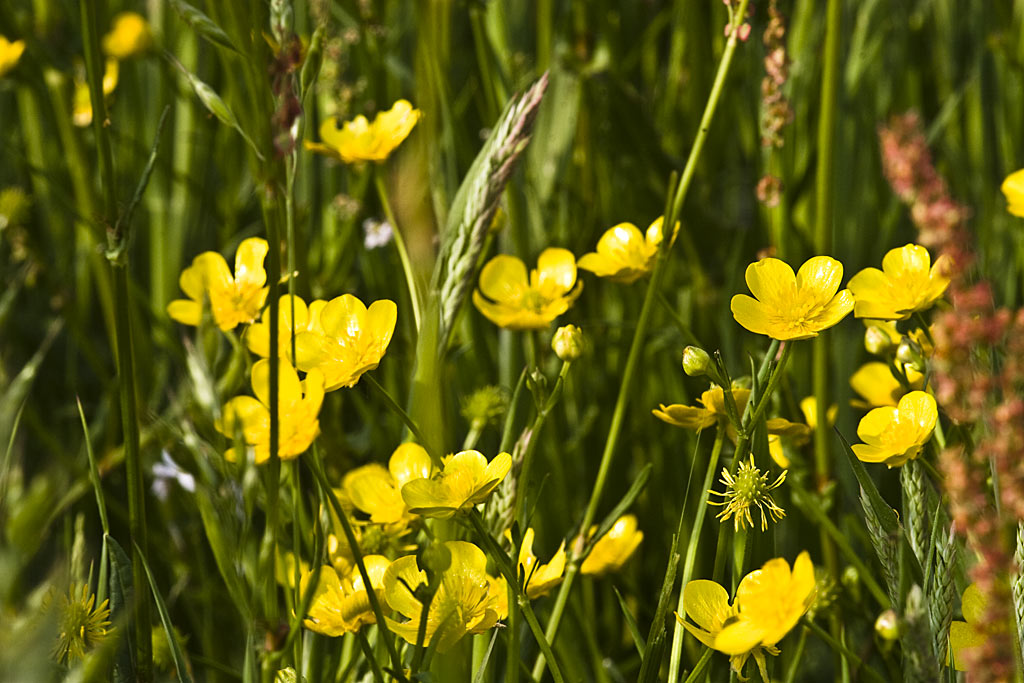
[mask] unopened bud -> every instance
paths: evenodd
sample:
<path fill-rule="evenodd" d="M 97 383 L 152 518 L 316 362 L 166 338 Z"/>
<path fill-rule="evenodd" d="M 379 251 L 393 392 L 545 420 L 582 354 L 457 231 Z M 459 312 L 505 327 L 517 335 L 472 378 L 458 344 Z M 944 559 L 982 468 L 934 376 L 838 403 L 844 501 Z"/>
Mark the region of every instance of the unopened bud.
<path fill-rule="evenodd" d="M 906 336 L 904 336 L 897 349 L 896 357 L 898 361 L 906 366 L 924 374 L 926 366 L 921 347 L 918 343 Z"/>
<path fill-rule="evenodd" d="M 884 356 L 889 352 L 892 346 L 892 339 L 886 331 L 876 325 L 871 325 L 866 329 L 864 339 L 864 344 L 867 351 L 872 354 L 878 356 Z"/>
<path fill-rule="evenodd" d="M 686 346 L 683 352 L 682 364 L 684 370 L 687 375 L 696 377 L 706 375 L 711 365 L 711 359 L 708 353 L 699 347 L 693 346 Z"/>
<path fill-rule="evenodd" d="M 894 610 L 890 609 L 881 613 L 878 617 L 875 623 L 875 630 L 877 634 L 885 640 L 894 641 L 901 637 L 903 629 L 903 624 Z"/>
<path fill-rule="evenodd" d="M 582 331 L 575 325 L 570 324 L 558 328 L 556 331 L 552 340 L 552 348 L 560 360 L 564 362 L 571 362 L 576 360 L 582 355 L 584 344 L 584 339 Z"/>

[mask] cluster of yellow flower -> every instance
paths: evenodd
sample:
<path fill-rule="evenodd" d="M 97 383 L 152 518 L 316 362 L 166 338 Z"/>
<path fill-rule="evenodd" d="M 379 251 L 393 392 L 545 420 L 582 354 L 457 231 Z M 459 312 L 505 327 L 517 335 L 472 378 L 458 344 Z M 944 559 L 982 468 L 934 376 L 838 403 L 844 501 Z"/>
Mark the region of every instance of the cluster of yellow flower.
<path fill-rule="evenodd" d="M 413 443 L 404 443 L 393 452 L 387 468 L 372 463 L 345 474 L 339 493 L 344 506 L 369 517 L 359 524 L 359 545 L 375 553 L 362 557 L 373 588 L 387 608 L 401 615 L 402 621 L 388 617 L 388 628 L 412 644 L 417 642 L 421 621 L 425 625 L 424 642 L 443 653 L 464 635 L 486 631 L 508 615 L 508 589 L 504 578 L 488 575 L 486 554 L 475 545 L 464 541 L 445 541 L 446 557 L 435 566 L 432 555 L 419 559 L 399 540 L 425 518 L 445 519 L 465 513 L 486 500 L 511 469 L 511 457 L 503 452 L 488 462 L 479 451 L 465 451 L 446 457 L 440 470 L 434 467 L 425 449 Z M 362 575 L 357 569 L 351 549 L 333 535 L 329 543 L 332 564 L 323 566 L 305 623 L 307 628 L 329 636 L 339 636 L 376 622 Z M 583 574 L 598 576 L 618 569 L 633 553 L 643 538 L 633 515 L 625 515 L 596 543 L 580 567 Z M 567 561 L 564 540 L 550 561 L 542 564 L 533 551 L 535 531 L 529 527 L 522 538 L 517 564 L 527 598 L 535 599 L 546 595 L 561 582 Z M 303 570 L 303 587 L 312 579 L 313 571 Z M 383 553 L 400 555 L 392 561 Z"/>
<path fill-rule="evenodd" d="M 779 655 L 777 644 L 813 605 L 817 592 L 813 565 L 806 550 L 798 556 L 792 568 L 784 558 L 771 559 L 759 569 L 747 574 L 738 585 L 735 600 L 731 605 L 727 590 L 714 581 L 698 580 L 689 582 L 684 590 L 683 603 L 686 614 L 693 620 L 692 624 L 677 613 L 676 617 L 690 633 L 708 647 L 729 655 L 733 670 L 740 674 L 749 657 L 753 656 L 764 680 L 769 681 L 765 663 L 765 654 Z"/>

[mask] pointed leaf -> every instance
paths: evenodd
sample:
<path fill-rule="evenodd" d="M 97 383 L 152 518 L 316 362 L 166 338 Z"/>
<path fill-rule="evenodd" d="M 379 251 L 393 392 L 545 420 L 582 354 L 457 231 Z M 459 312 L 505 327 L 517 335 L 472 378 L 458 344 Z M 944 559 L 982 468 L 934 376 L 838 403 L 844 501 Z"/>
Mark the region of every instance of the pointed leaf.
<path fill-rule="evenodd" d="M 192 683 L 183 653 L 177 638 L 165 603 L 149 567 L 141 550 L 136 543 L 135 548 L 146 574 L 162 624 L 166 634 L 177 673 L 178 679 L 181 683 Z"/>
<path fill-rule="evenodd" d="M 227 49 L 237 54 L 241 54 L 224 31 L 203 12 L 183 0 L 170 0 L 171 5 L 184 22 L 209 42 Z"/>

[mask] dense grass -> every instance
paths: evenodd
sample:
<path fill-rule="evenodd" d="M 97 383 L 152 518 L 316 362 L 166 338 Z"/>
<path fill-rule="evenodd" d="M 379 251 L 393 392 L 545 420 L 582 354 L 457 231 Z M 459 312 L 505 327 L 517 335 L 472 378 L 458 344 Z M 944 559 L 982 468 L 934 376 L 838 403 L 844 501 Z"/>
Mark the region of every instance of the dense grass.
<path fill-rule="evenodd" d="M 229 467 L 220 455 L 230 442 L 214 430 L 214 413 L 227 398 L 248 391 L 247 365 L 217 328 L 179 326 L 165 314 L 182 270 L 206 249 L 231 257 L 243 238 L 262 235 L 281 251 L 294 219 L 294 247 L 279 267 L 297 271 L 286 287 L 309 299 L 349 294 L 398 303 L 396 335 L 373 378 L 415 416 L 427 414 L 413 390 L 418 338 L 402 266 L 395 248 L 365 249 L 363 222 L 385 217 L 372 175 L 382 173 L 417 276 L 427 281 L 455 193 L 509 98 L 547 72 L 550 80 L 529 145 L 502 198 L 501 226 L 485 254 L 514 253 L 532 267 L 543 248 L 558 245 L 582 256 L 609 226 L 628 220 L 644 228 L 665 210 L 671 175 L 687 164 L 725 44 L 726 9 L 721 2 L 273 2 L 208 2 L 201 7 L 238 51 L 213 43 L 187 24 L 170 3 L 79 3 L 38 0 L 0 5 L 0 33 L 28 44 L 19 64 L 0 80 L 0 188 L 21 188 L 26 208 L 0 230 L 0 447 L 5 454 L 0 475 L 0 615 L 18 628 L 0 628 L 0 680 L 57 680 L 66 674 L 48 661 L 53 624 L 33 619 L 48 592 L 98 575 L 103 535 L 76 398 L 82 405 L 114 539 L 131 554 L 122 382 L 117 374 L 117 314 L 130 313 L 150 567 L 199 680 L 226 681 L 350 656 L 358 644 L 305 633 L 281 652 L 295 591 L 275 590 L 261 554 L 278 468 Z M 742 273 L 764 248 L 795 265 L 820 252 L 838 258 L 848 277 L 917 237 L 911 217 L 884 177 L 876 130 L 894 115 L 919 111 L 938 170 L 972 214 L 968 224 L 981 273 L 993 283 L 999 304 L 1021 306 L 1024 259 L 1020 220 L 1008 214 L 998 184 L 1024 160 L 1024 2 L 781 0 L 791 71 L 785 92 L 795 112 L 778 150 L 759 144 L 766 3 L 755 3 L 750 38 L 739 44 L 680 215 L 682 231 L 665 264 L 595 523 L 604 518 L 647 464 L 651 478 L 632 506 L 645 536 L 636 556 L 610 578 L 577 580 L 553 648 L 566 680 L 635 681 L 642 665 L 621 605 L 648 634 L 682 511 L 684 540 L 699 543 L 692 578 L 735 579 L 775 556 L 793 560 L 802 549 L 832 574 L 836 601 L 817 621 L 892 681 L 901 678 L 900 646 L 874 635 L 880 606 L 848 572 L 848 558 L 824 547 L 820 519 L 806 509 L 822 510 L 874 572 L 879 572 L 851 470 L 833 434 L 818 443 L 819 470 L 810 446 L 795 456 L 788 478 L 809 492 L 799 505 L 791 485 L 774 492 L 788 516 L 768 533 L 753 532 L 742 566 L 730 570 L 731 540 L 711 518 L 695 531 L 696 494 L 685 497 L 692 465 L 698 490 L 714 435 L 671 428 L 650 415 L 659 403 L 691 403 L 708 385 L 681 372 L 679 355 L 688 343 L 720 351 L 733 377 L 753 374 L 768 345 L 736 324 L 728 309 L 731 295 L 746 291 Z M 588 338 L 588 352 L 571 366 L 561 398 L 539 432 L 528 504 L 542 560 L 578 531 L 601 461 L 648 280 L 622 286 L 581 272 L 585 291 L 559 324 L 575 323 Z M 303 40 L 323 27 L 323 65 L 303 104 L 300 134 L 311 141 L 325 118 L 373 114 L 406 97 L 424 114 L 410 138 L 383 165 L 348 166 L 301 149 L 283 158 L 274 148 L 271 16 L 286 5 Z M 500 330 L 467 304 L 430 393 L 439 398 L 433 431 L 445 452 L 458 451 L 469 428 L 459 406 L 474 390 L 493 383 L 512 393 L 524 367 L 535 367 L 552 387 L 561 364 L 550 349 L 550 333 Z M 317 447 L 333 486 L 351 468 L 385 460 L 405 436 L 403 420 L 367 382 L 327 395 Z M 70 120 L 73 73 L 88 48 L 81 16 L 93 16 L 101 35 L 122 9 L 144 13 L 156 35 L 153 50 L 122 62 L 106 127 L 75 128 Z M 798 400 L 814 393 L 840 406 L 837 430 L 852 442 L 861 413 L 850 408 L 849 376 L 865 360 L 862 324 L 851 317 L 825 334 L 815 369 L 811 342 L 798 343 L 769 412 L 799 421 Z M 320 494 L 310 470 L 284 463 L 277 543 L 312 559 L 323 541 Z M 776 680 L 843 680 L 853 662 L 798 626 L 772 667 Z M 838 65 L 831 164 L 819 178 L 826 7 L 838 4 Z M 156 162 L 129 227 L 124 290 L 104 253 L 109 229 L 130 203 L 155 144 Z M 195 494 L 172 483 L 168 497 L 153 494 L 153 467 L 165 452 L 197 479 Z M 254 145 L 203 106 L 185 72 L 218 92 Z M 469 680 L 469 638 L 452 655 L 434 658 L 435 681 Z M 218 543 L 236 563 L 250 613 L 238 607 L 215 556 Z M 768 171 L 783 179 L 784 191 L 775 209 L 759 204 L 754 187 Z M 869 468 L 886 500 L 899 501 L 900 476 L 879 466 Z M 505 676 L 506 635 L 501 631 L 484 681 Z M 490 459 L 502 446 L 502 424 L 491 424 L 476 445 Z M 512 437 L 532 421 L 534 405 L 524 390 Z M 684 647 L 684 669 L 692 669 L 704 649 L 690 637 Z M 523 628 L 523 662 L 531 669 L 537 644 Z M 727 680 L 727 660 L 716 653 L 710 680 Z M 967 551 L 956 574 L 957 596 L 966 585 Z M 104 174 L 99 157 L 109 141 L 113 174 Z M 294 201 L 286 204 L 288 168 L 294 157 Z M 554 597 L 533 603 L 546 624 Z M 755 451 L 764 470 L 772 467 L 757 436 Z M 832 201 L 831 215 L 820 214 L 820 191 Z"/>

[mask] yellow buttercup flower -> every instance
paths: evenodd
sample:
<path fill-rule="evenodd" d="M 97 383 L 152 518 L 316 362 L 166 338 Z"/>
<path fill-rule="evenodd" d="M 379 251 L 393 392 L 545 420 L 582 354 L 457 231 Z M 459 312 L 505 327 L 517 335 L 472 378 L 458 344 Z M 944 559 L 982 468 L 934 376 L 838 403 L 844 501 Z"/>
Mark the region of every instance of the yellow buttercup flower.
<path fill-rule="evenodd" d="M 929 309 L 944 293 L 950 282 L 946 274 L 950 261 L 947 256 L 940 256 L 933 266 L 927 249 L 919 245 L 909 244 L 903 247 L 890 250 L 883 259 L 883 269 L 867 268 L 856 274 L 847 285 L 855 298 L 854 311 L 855 317 L 889 320 L 905 320 L 915 312 Z"/>
<path fill-rule="evenodd" d="M 709 505 L 722 506 L 723 510 L 716 516 L 722 523 L 732 517 L 736 531 L 742 528 L 753 528 L 754 524 L 750 509 L 755 506 L 761 513 L 761 530 L 766 531 L 768 527 L 768 516 L 774 521 L 780 521 L 785 515 L 785 511 L 774 502 L 770 492 L 780 486 L 785 481 L 787 470 L 783 471 L 773 483 L 768 483 L 769 477 L 767 473 L 763 473 L 755 466 L 753 453 L 748 461 L 741 461 L 734 477 L 726 467 L 722 469 L 721 480 L 726 487 L 724 493 L 710 489 L 709 493 L 722 497 L 721 501 L 708 501 Z"/>
<path fill-rule="evenodd" d="M 965 650 L 979 647 L 985 644 L 991 634 L 1007 631 L 1006 623 L 994 623 L 986 622 L 985 617 L 989 602 L 979 589 L 976 583 L 972 583 L 963 592 L 961 602 L 961 611 L 965 621 L 955 620 L 951 622 L 949 634 L 949 648 L 952 652 L 953 666 L 958 671 L 967 671 L 965 660 Z M 949 655 L 947 651 L 946 664 L 949 665 Z"/>
<path fill-rule="evenodd" d="M 266 274 L 263 263 L 269 247 L 266 241 L 260 238 L 248 238 L 239 245 L 235 258 L 235 274 L 233 278 L 224 257 L 213 251 L 205 252 L 194 258 L 191 266 L 183 271 L 179 280 L 180 288 L 189 296 L 189 300 L 175 300 L 168 305 L 167 312 L 171 318 L 183 324 L 197 326 L 201 322 L 203 301 L 208 299 L 214 322 L 224 331 L 233 329 L 239 324 L 252 322 L 259 314 L 267 297 Z"/>
<path fill-rule="evenodd" d="M 889 467 L 900 466 L 908 460 L 916 458 L 921 449 L 930 438 L 938 417 L 935 399 L 928 393 L 921 391 L 913 391 L 902 397 L 896 407 L 880 407 L 872 410 L 859 422 L 857 435 L 865 444 L 854 444 L 852 448 L 856 456 L 864 462 L 885 463 Z"/>
<path fill-rule="evenodd" d="M 402 99 L 395 102 L 390 110 L 378 113 L 372 124 L 362 115 L 346 122 L 339 129 L 337 119 L 333 117 L 325 121 L 320 128 L 321 143 L 305 142 L 306 149 L 335 157 L 346 163 L 352 163 L 368 161 L 380 162 L 386 160 L 391 153 L 410 133 L 417 123 L 421 115 L 420 110 L 416 109 L 406 100 Z"/>
<path fill-rule="evenodd" d="M 295 296 L 293 301 L 291 295 L 285 294 L 279 298 L 279 309 L 278 356 L 294 363 L 292 352 L 292 308 L 294 304 L 294 331 L 296 336 L 301 332 L 311 332 L 323 334 L 319 319 L 322 310 L 328 301 L 316 300 L 307 305 L 301 297 Z M 270 310 L 268 306 L 263 311 L 260 320 L 246 329 L 244 337 L 250 351 L 263 358 L 269 357 L 270 331 L 269 319 Z"/>
<path fill-rule="evenodd" d="M 477 505 L 484 502 L 508 473 L 512 463 L 509 453 L 500 453 L 489 462 L 479 451 L 470 450 L 457 453 L 447 458 L 441 471 L 429 478 L 425 477 L 410 479 L 401 489 L 401 495 L 411 513 L 434 518 L 448 518 L 461 511 L 467 511 Z"/>
<path fill-rule="evenodd" d="M 12 70 L 18 63 L 25 49 L 25 42 L 22 40 L 9 41 L 5 36 L 0 35 L 0 77 L 4 76 Z"/>
<path fill-rule="evenodd" d="M 864 364 L 850 377 L 850 386 L 862 397 L 864 401 L 850 401 L 854 407 L 869 408 L 884 406 L 896 406 L 900 398 L 907 392 L 893 373 L 888 364 L 875 361 Z M 923 389 L 924 375 L 910 367 L 904 366 L 911 389 Z"/>
<path fill-rule="evenodd" d="M 93 112 L 90 92 L 87 81 L 83 78 L 75 78 L 72 117 L 73 124 L 80 127 L 88 127 L 92 122 Z M 107 59 L 102 82 L 102 89 L 104 96 L 109 96 L 117 87 L 119 76 L 119 62 L 114 59 Z"/>
<path fill-rule="evenodd" d="M 726 409 L 724 389 L 716 384 L 707 389 L 697 401 L 704 407 L 687 406 L 680 404 L 674 404 L 668 405 L 660 404 L 660 408 L 652 411 L 655 416 L 672 425 L 697 431 L 721 423 L 728 424 L 728 414 Z M 750 395 L 750 389 L 733 387 L 731 391 L 739 415 L 743 414 Z"/>
<path fill-rule="evenodd" d="M 526 266 L 521 259 L 508 255 L 499 255 L 491 259 L 482 269 L 478 289 L 473 292 L 473 302 L 482 314 L 500 327 L 518 330 L 547 328 L 552 321 L 567 310 L 580 294 L 583 285 L 582 281 L 577 282 L 577 270 L 575 258 L 568 250 L 560 248 L 547 248 L 539 256 L 537 269 L 531 270 L 528 278 Z"/>
<path fill-rule="evenodd" d="M 152 44 L 152 33 L 148 23 L 140 14 L 133 12 L 123 12 L 116 15 L 113 20 L 111 31 L 102 38 L 102 47 L 104 54 L 113 59 L 122 60 L 142 53 L 148 50 Z"/>
<path fill-rule="evenodd" d="M 735 601 L 730 606 L 728 592 L 716 582 L 704 580 L 690 581 L 684 589 L 684 609 L 696 625 L 691 624 L 677 614 L 677 618 L 692 635 L 709 647 L 729 655 L 733 670 L 740 674 L 748 658 L 753 655 L 764 680 L 768 681 L 764 654 L 779 655 L 778 643 L 810 608 L 816 597 L 816 583 L 813 565 L 806 550 L 799 555 L 791 570 L 784 558 L 771 559 L 759 569 L 747 574 L 739 584 Z"/>
<path fill-rule="evenodd" d="M 303 623 L 307 629 L 332 637 L 358 631 L 363 625 L 377 623 L 370 603 L 369 592 L 358 569 L 345 576 L 339 576 L 332 566 L 321 566 L 318 584 L 312 601 Z M 374 592 L 382 599 L 385 573 L 391 563 L 386 557 L 379 555 L 367 555 L 362 558 Z M 304 593 L 313 573 L 308 571 L 302 579 L 301 589 Z"/>
<path fill-rule="evenodd" d="M 425 644 L 435 646 L 438 653 L 447 653 L 465 634 L 480 633 L 493 627 L 499 616 L 498 583 L 486 573 L 486 555 L 473 544 L 461 541 L 449 541 L 444 544 L 451 556 L 450 567 L 441 575 L 440 584 L 429 605 L 426 621 Z M 413 592 L 427 585 L 427 575 L 419 566 L 414 555 L 398 558 L 388 568 L 383 577 L 383 592 L 389 607 L 407 619 L 404 623 L 387 618 L 389 628 L 408 642 L 416 644 L 424 605 Z"/>
<path fill-rule="evenodd" d="M 638 522 L 636 516 L 632 514 L 627 514 L 619 518 L 604 536 L 595 543 L 590 553 L 582 563 L 580 570 L 583 574 L 599 576 L 619 570 L 635 551 L 643 539 L 644 533 L 638 530 Z M 588 535 L 593 535 L 596 531 L 596 525 L 589 530 Z"/>
<path fill-rule="evenodd" d="M 282 459 L 294 459 L 307 450 L 319 432 L 318 416 L 324 395 L 323 375 L 312 369 L 301 383 L 294 368 L 283 359 L 279 360 L 278 398 L 279 430 L 278 456 Z M 225 405 L 223 418 L 215 423 L 217 430 L 232 438 L 239 427 L 245 443 L 253 454 L 256 465 L 263 463 L 270 458 L 270 361 L 265 359 L 256 362 L 252 369 L 251 383 L 256 398 L 245 396 L 234 397 Z M 232 447 L 225 454 L 225 458 L 233 463 L 238 457 Z"/>
<path fill-rule="evenodd" d="M 1012 214 L 1017 216 L 1024 217 L 1024 168 L 1009 174 L 1002 184 L 1001 189 L 1007 200 L 1007 210 Z"/>
<path fill-rule="evenodd" d="M 549 563 L 540 565 L 538 558 L 533 552 L 533 545 L 535 533 L 533 528 L 528 528 L 523 537 L 518 557 L 518 571 L 521 577 L 525 577 L 526 587 L 525 591 L 530 600 L 546 595 L 556 586 L 561 583 L 565 568 L 566 560 L 565 543 L 563 541 Z M 507 531 L 506 535 L 511 541 L 511 533 Z"/>
<path fill-rule="evenodd" d="M 319 311 L 319 326 L 321 331 L 309 330 L 297 334 L 295 341 L 297 367 L 307 372 L 315 368 L 324 374 L 326 391 L 354 386 L 365 372 L 375 369 L 379 364 L 391 340 L 397 320 L 397 307 L 391 300 L 377 300 L 367 307 L 354 295 L 345 294 L 326 303 Z"/>
<path fill-rule="evenodd" d="M 664 217 L 660 217 L 652 223 L 644 235 L 633 223 L 622 223 L 608 229 L 599 240 L 595 252 L 585 254 L 577 261 L 577 266 L 581 269 L 589 271 L 600 277 L 626 284 L 634 282 L 652 271 L 659 246 L 663 238 L 662 229 Z"/>
<path fill-rule="evenodd" d="M 406 526 L 413 518 L 401 494 L 402 487 L 411 481 L 430 477 L 433 469 L 430 456 L 422 446 L 408 441 L 395 449 L 386 468 L 377 463 L 366 465 L 347 473 L 342 480 L 342 490 L 354 507 L 370 516 L 370 521 L 377 524 Z"/>
<path fill-rule="evenodd" d="M 828 256 L 816 256 L 805 262 L 795 275 L 789 265 L 778 259 L 766 258 L 748 266 L 745 276 L 746 282 L 754 298 L 742 294 L 732 297 L 731 309 L 736 321 L 747 330 L 781 341 L 800 340 L 815 337 L 819 332 L 840 322 L 854 306 L 854 298 L 849 290 L 838 291 L 844 273 L 842 264 Z"/>

